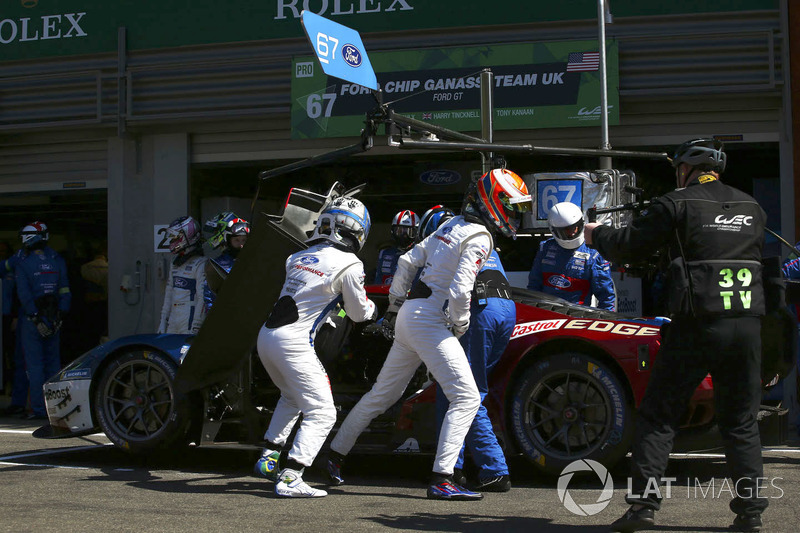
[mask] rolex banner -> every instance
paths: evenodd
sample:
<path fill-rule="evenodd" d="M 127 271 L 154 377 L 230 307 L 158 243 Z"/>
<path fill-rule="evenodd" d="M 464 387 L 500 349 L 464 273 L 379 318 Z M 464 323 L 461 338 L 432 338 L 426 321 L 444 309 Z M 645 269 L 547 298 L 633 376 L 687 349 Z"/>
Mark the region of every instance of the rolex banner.
<path fill-rule="evenodd" d="M 393 52 L 370 52 L 370 58 L 386 103 L 396 112 L 458 131 L 480 131 L 480 72 L 488 67 L 494 74 L 494 129 L 529 129 L 599 125 L 601 77 L 599 51 L 596 40 L 417 50 Z M 363 128 L 365 113 L 375 107 L 377 101 L 369 89 L 325 75 L 314 57 L 294 57 L 291 90 L 292 97 L 291 122 L 293 139 L 329 137 L 357 136 Z M 618 44 L 612 40 L 606 43 L 609 124 L 618 125 Z"/>

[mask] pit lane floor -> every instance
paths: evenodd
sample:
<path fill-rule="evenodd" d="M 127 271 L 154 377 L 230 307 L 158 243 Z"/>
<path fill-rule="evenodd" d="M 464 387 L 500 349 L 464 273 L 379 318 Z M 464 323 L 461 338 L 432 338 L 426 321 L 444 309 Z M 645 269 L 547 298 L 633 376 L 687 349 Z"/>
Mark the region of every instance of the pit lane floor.
<path fill-rule="evenodd" d="M 0 480 L 3 488 L 0 503 L 0 531 L 17 532 L 73 531 L 246 532 L 252 531 L 349 532 L 374 531 L 543 532 L 600 532 L 625 511 L 626 464 L 611 473 L 615 490 L 607 506 L 592 516 L 573 515 L 559 499 L 555 481 L 536 476 L 522 458 L 511 459 L 513 490 L 504 494 L 487 494 L 480 502 L 444 502 L 425 499 L 425 481 L 432 459 L 418 456 L 351 457 L 346 472 L 347 485 L 329 489 L 329 497 L 311 500 L 291 500 L 275 498 L 271 484 L 250 474 L 257 450 L 229 447 L 192 448 L 168 457 L 133 458 L 114 448 L 102 434 L 77 439 L 39 440 L 30 435 L 37 426 L 12 418 L 0 418 Z M 726 531 L 733 517 L 728 508 L 731 486 L 725 484 L 725 461 L 719 452 L 674 455 L 667 475 L 675 477 L 671 497 L 656 516 L 658 531 Z M 800 517 L 800 441 L 793 445 L 764 449 L 766 492 L 772 504 L 764 515 L 765 531 L 796 532 Z M 602 492 L 601 480 L 594 475 L 581 479 L 573 478 L 566 487 L 575 509 L 596 503 Z M 305 478 L 313 486 L 322 487 L 322 474 L 312 469 Z"/>

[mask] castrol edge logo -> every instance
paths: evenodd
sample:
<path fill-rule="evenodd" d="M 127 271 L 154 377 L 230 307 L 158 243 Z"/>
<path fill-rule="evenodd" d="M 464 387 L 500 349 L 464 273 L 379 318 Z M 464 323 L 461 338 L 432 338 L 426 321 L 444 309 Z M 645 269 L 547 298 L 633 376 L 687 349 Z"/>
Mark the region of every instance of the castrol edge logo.
<path fill-rule="evenodd" d="M 512 334 L 511 339 L 517 338 L 540 332 L 559 329 L 564 329 L 587 330 L 627 336 L 655 336 L 659 334 L 659 328 L 648 326 L 599 320 L 577 319 L 570 320 L 564 319 L 555 319 L 551 320 L 542 320 L 519 324 L 516 325 Z"/>

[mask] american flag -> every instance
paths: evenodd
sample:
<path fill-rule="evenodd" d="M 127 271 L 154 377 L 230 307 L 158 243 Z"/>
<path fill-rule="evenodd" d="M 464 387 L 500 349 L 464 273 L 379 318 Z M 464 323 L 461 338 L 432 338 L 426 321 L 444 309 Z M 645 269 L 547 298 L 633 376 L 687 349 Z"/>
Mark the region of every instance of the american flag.
<path fill-rule="evenodd" d="M 599 69 L 600 56 L 599 52 L 574 52 L 569 54 L 566 72 L 572 72 L 595 71 Z"/>
<path fill-rule="evenodd" d="M 430 113 L 423 113 L 422 118 L 424 120 L 428 120 L 432 119 L 432 114 Z"/>

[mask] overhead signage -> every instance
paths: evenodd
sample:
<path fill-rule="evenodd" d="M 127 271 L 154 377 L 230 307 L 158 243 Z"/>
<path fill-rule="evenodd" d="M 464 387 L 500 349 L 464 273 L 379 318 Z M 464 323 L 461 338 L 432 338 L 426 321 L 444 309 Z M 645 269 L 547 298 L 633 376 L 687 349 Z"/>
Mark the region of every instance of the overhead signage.
<path fill-rule="evenodd" d="M 223 2 L 204 0 L 148 0 L 126 1 L 92 0 L 3 0 L 0 14 L 0 62 L 56 56 L 117 52 L 118 46 L 118 28 L 126 28 L 126 45 L 128 50 L 143 50 L 218 43 L 267 40 L 303 37 L 300 19 L 302 11 L 309 11 L 350 27 L 363 34 L 405 30 L 409 31 L 484 25 L 496 25 L 597 19 L 597 3 L 586 0 L 565 2 L 532 2 L 528 0 L 506 0 L 500 8 L 490 8 L 486 3 L 457 0 L 269 0 L 227 0 Z M 717 0 L 694 0 L 690 2 L 643 2 L 639 0 L 613 0 L 611 8 L 615 18 L 761 10 L 779 11 L 779 0 L 739 0 L 735 2 L 721 2 Z"/>
<path fill-rule="evenodd" d="M 494 73 L 494 126 L 496 130 L 600 125 L 600 83 L 599 52 L 596 40 L 557 42 L 397 51 L 370 54 L 384 102 L 390 102 L 393 110 L 408 116 L 459 131 L 480 131 L 480 72 L 487 67 Z M 370 89 L 326 75 L 313 57 L 298 57 L 293 60 L 292 81 L 292 139 L 357 136 L 363 126 L 365 113 L 377 104 Z M 616 41 L 610 40 L 606 45 L 609 124 L 618 124 L 618 54 Z"/>
<path fill-rule="evenodd" d="M 308 11 L 303 11 L 301 20 L 308 39 L 325 74 L 358 85 L 377 91 L 377 81 L 365 48 L 358 32 L 349 28 Z"/>

